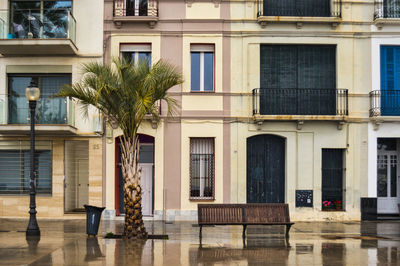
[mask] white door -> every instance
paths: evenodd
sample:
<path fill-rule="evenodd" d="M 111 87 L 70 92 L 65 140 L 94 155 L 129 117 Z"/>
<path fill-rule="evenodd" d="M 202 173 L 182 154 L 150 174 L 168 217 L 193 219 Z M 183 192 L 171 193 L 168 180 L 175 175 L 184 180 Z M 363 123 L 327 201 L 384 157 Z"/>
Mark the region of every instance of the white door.
<path fill-rule="evenodd" d="M 400 187 L 400 178 L 398 168 L 398 155 L 396 151 L 386 151 L 382 152 L 378 152 L 377 165 L 378 170 L 377 179 L 377 191 L 378 201 L 377 212 L 380 214 L 394 214 L 399 212 L 398 207 L 398 203 L 400 203 L 399 191 Z"/>
<path fill-rule="evenodd" d="M 84 208 L 84 204 L 88 204 L 88 192 L 89 188 L 88 177 L 88 161 L 86 160 L 78 160 L 78 167 L 77 171 L 78 179 L 78 208 Z"/>
<path fill-rule="evenodd" d="M 153 164 L 151 163 L 141 163 L 140 165 L 142 170 L 141 173 L 141 177 L 142 199 L 142 214 L 147 216 L 152 215 L 153 197 Z"/>

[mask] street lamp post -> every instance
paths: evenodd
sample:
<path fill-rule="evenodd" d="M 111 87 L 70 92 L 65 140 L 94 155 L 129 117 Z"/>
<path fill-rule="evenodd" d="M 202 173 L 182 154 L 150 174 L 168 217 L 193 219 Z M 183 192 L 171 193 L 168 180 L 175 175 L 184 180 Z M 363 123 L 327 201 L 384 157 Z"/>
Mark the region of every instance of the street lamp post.
<path fill-rule="evenodd" d="M 31 83 L 26 89 L 25 93 L 27 98 L 29 102 L 30 114 L 31 127 L 30 128 L 30 209 L 29 211 L 30 217 L 27 230 L 26 231 L 26 236 L 40 236 L 40 230 L 37 222 L 36 215 L 37 211 L 36 210 L 36 187 L 35 154 L 35 110 L 37 101 L 40 95 L 40 90 L 32 79 Z"/>

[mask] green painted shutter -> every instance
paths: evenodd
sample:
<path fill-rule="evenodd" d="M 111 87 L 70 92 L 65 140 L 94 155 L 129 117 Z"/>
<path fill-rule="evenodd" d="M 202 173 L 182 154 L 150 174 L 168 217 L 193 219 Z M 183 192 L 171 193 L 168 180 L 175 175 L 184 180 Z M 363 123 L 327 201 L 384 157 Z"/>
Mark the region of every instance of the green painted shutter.
<path fill-rule="evenodd" d="M 336 47 L 333 45 L 261 45 L 260 50 L 260 114 L 315 115 L 336 115 Z"/>

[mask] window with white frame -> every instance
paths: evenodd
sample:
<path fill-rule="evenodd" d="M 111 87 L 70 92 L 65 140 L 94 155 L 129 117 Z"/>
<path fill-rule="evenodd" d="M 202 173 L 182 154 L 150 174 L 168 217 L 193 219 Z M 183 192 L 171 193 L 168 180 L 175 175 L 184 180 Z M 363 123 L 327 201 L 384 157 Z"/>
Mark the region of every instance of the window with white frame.
<path fill-rule="evenodd" d="M 214 44 L 192 44 L 191 47 L 191 91 L 214 91 Z"/>
<path fill-rule="evenodd" d="M 140 62 L 138 61 L 141 60 L 146 60 L 151 66 L 151 44 L 122 44 L 120 47 L 120 57 L 124 59 L 130 61 L 130 60 L 134 63 Z"/>
<path fill-rule="evenodd" d="M 190 138 L 190 199 L 214 199 L 214 162 L 215 158 L 214 153 L 214 138 Z"/>

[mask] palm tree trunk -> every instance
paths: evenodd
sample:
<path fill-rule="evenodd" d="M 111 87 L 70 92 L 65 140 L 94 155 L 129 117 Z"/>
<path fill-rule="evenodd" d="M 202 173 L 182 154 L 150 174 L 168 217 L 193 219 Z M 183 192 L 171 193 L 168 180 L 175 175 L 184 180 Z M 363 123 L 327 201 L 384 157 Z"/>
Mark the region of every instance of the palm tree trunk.
<path fill-rule="evenodd" d="M 121 143 L 122 152 L 121 152 L 122 174 L 124 181 L 124 205 L 125 213 L 124 236 L 127 238 L 136 238 L 140 239 L 147 238 L 147 233 L 143 221 L 142 216 L 141 199 L 142 201 L 140 181 L 141 177 L 141 170 L 139 166 L 139 141 L 137 136 L 134 140 L 125 138 L 123 135 L 120 139 Z"/>

